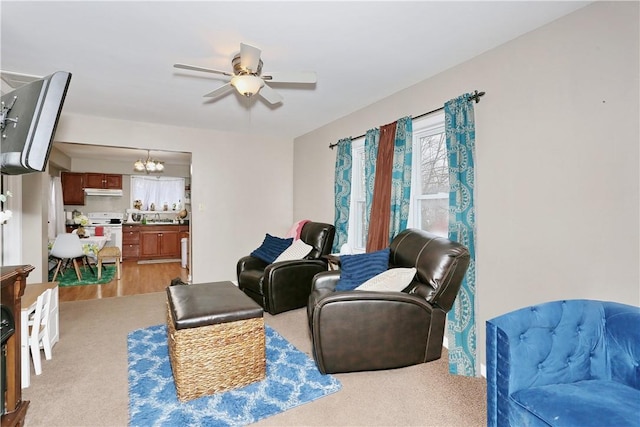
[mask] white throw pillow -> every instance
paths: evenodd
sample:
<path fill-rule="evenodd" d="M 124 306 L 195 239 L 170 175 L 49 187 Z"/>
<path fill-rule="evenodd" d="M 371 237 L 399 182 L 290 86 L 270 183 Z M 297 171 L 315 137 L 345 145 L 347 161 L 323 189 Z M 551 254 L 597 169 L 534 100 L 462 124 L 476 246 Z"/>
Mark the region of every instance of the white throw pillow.
<path fill-rule="evenodd" d="M 392 268 L 381 273 L 368 280 L 354 289 L 356 290 L 360 290 L 386 292 L 400 292 L 409 285 L 415 276 L 417 271 L 416 268 Z"/>
<path fill-rule="evenodd" d="M 294 240 L 292 244 L 273 261 L 276 262 L 294 260 L 301 259 L 308 255 L 313 248 L 313 247 L 307 244 L 301 240 Z"/>

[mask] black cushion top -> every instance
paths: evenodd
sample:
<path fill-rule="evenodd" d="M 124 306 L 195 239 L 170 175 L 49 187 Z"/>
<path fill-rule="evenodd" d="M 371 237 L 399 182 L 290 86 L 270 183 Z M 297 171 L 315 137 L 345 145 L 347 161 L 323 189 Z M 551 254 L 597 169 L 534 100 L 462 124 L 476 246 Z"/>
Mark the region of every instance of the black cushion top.
<path fill-rule="evenodd" d="M 215 282 L 213 283 L 195 284 L 184 286 L 170 286 L 166 288 L 168 297 L 169 305 L 175 324 L 176 329 L 192 328 L 215 324 L 239 321 L 263 316 L 263 309 L 255 302 L 240 290 L 231 282 Z"/>

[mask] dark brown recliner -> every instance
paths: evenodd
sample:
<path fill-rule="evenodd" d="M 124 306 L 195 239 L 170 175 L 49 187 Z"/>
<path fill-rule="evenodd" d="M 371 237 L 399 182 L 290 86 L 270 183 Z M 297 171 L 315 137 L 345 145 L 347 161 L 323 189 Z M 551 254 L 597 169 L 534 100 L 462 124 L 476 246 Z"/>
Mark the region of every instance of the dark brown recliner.
<path fill-rule="evenodd" d="M 469 251 L 463 245 L 421 230 L 407 229 L 398 234 L 390 245 L 389 267 L 416 267 L 417 271 L 414 281 L 401 292 L 334 291 L 340 275 L 339 271 L 320 272 L 314 278 L 307 308 L 308 321 L 312 339 L 314 359 L 321 373 L 334 373 L 398 368 L 439 359 L 441 355 L 447 312 L 452 308 L 470 261 Z"/>
<path fill-rule="evenodd" d="M 306 222 L 302 229 L 300 239 L 314 248 L 304 259 L 285 261 L 269 264 L 262 260 L 251 256 L 246 256 L 240 259 L 237 264 L 237 275 L 239 288 L 259 304 L 270 314 L 276 314 L 290 310 L 304 307 L 307 303 L 311 289 L 311 282 L 315 274 L 327 270 L 327 261 L 321 257 L 330 253 L 335 233 L 334 225 L 316 222 Z"/>

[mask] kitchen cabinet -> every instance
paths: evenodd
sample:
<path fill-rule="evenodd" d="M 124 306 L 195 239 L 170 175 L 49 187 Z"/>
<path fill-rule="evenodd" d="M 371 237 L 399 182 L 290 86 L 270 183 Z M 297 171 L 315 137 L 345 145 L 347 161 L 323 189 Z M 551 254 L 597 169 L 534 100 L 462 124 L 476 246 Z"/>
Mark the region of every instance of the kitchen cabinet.
<path fill-rule="evenodd" d="M 142 226 L 140 233 L 140 258 L 144 259 L 163 258 L 179 258 L 181 253 L 180 240 L 180 234 L 179 227 L 168 225 L 166 226 Z"/>
<path fill-rule="evenodd" d="M 62 172 L 61 177 L 63 193 L 63 203 L 66 205 L 85 205 L 85 197 L 84 188 L 111 189 L 122 189 L 122 175 L 118 174 L 88 173 Z"/>
<path fill-rule="evenodd" d="M 86 173 L 85 182 L 85 188 L 110 189 L 122 189 L 122 175 L 116 174 L 90 173 Z"/>
<path fill-rule="evenodd" d="M 85 205 L 85 196 L 84 192 L 85 184 L 85 173 L 61 172 L 61 179 L 63 194 L 63 203 L 66 205 Z"/>
<path fill-rule="evenodd" d="M 130 225 L 123 225 L 123 246 L 122 255 L 123 259 L 138 259 L 140 255 L 140 226 Z"/>

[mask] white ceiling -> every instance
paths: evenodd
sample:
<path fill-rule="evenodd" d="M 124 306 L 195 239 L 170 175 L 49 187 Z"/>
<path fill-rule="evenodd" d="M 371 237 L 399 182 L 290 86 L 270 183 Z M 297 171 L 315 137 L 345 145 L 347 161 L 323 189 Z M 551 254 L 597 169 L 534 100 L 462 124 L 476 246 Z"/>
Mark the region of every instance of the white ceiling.
<path fill-rule="evenodd" d="M 469 59 L 586 5 L 588 1 L 513 1 L 509 2 L 467 1 L 365 1 L 318 2 L 180 1 L 75 1 L 64 2 L 1 1 L 1 70 L 42 77 L 58 70 L 71 71 L 72 77 L 63 111 L 120 119 L 235 132 L 267 134 L 285 138 L 295 138 Z M 225 83 L 221 76 L 175 69 L 172 65 L 177 62 L 230 71 L 232 58 L 239 50 L 240 41 L 261 48 L 265 71 L 316 71 L 318 78 L 316 87 L 272 85 L 284 98 L 284 102 L 274 107 L 256 97 L 248 99 L 234 93 L 212 102 L 202 96 Z"/>

